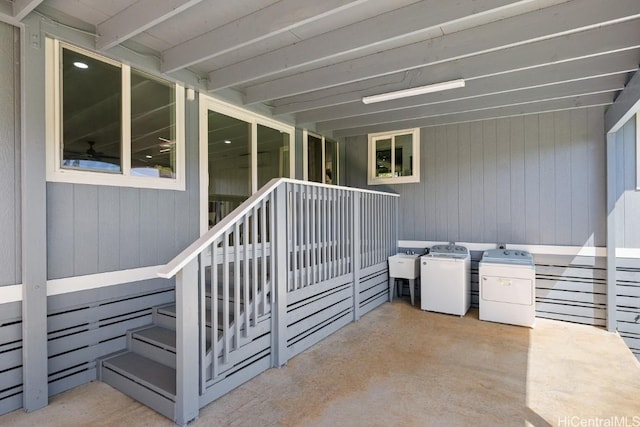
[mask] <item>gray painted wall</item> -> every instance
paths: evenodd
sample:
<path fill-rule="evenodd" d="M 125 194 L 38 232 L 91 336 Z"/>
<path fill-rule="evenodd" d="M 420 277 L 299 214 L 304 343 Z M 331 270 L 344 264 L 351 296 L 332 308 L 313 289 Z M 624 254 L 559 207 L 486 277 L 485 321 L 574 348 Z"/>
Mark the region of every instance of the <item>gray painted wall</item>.
<path fill-rule="evenodd" d="M 616 221 L 616 248 L 640 248 L 640 191 L 636 191 L 636 119 L 634 115 L 616 134 L 616 149 L 617 195 L 615 223 Z"/>
<path fill-rule="evenodd" d="M 20 95 L 19 68 L 20 49 L 19 30 L 13 26 L 0 22 L 0 84 L 0 235 L 2 240 L 0 244 L 0 286 L 17 284 L 21 282 L 21 232 L 20 154 L 20 123 L 19 119 L 20 107 Z"/>
<path fill-rule="evenodd" d="M 604 111 L 602 107 L 589 108 L 425 128 L 421 129 L 421 183 L 370 187 L 379 190 L 396 192 L 401 195 L 399 203 L 399 239 L 478 242 L 493 243 L 498 242 L 528 244 L 604 246 L 605 242 L 605 172 Z M 346 138 L 346 185 L 366 188 L 367 136 Z"/>
<path fill-rule="evenodd" d="M 163 264 L 169 261 L 199 236 L 199 204 L 197 101 L 187 101 L 186 143 L 187 191 L 177 191 L 55 183 L 47 183 L 47 227 L 48 279 L 54 279 Z"/>

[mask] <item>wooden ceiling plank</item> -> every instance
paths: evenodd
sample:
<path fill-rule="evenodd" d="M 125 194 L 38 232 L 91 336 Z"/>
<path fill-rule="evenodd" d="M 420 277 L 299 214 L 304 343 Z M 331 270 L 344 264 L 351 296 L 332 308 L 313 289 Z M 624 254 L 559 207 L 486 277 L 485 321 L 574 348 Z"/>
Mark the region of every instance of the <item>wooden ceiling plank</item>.
<path fill-rule="evenodd" d="M 250 104 L 267 101 L 284 97 L 394 73 L 475 55 L 494 50 L 502 50 L 510 47 L 529 43 L 546 38 L 558 37 L 640 16 L 640 3 L 636 0 L 618 0 L 614 2 L 603 0 L 574 0 L 568 2 L 465 30 L 417 43 L 392 49 L 355 59 L 251 86 L 246 89 L 245 103 Z M 457 75 L 451 75 L 445 80 L 449 80 L 462 77 Z"/>
<path fill-rule="evenodd" d="M 317 122 L 412 108 L 457 100 L 468 99 L 482 96 L 563 83 L 610 75 L 631 73 L 638 69 L 638 60 L 640 56 L 640 48 L 632 51 L 617 52 L 613 54 L 586 58 L 578 60 L 547 65 L 540 67 L 514 71 L 502 74 L 467 79 L 465 88 L 435 93 L 373 104 L 364 104 L 359 100 L 348 103 L 306 111 L 296 114 L 296 121 L 302 123 Z"/>
<path fill-rule="evenodd" d="M 321 132 L 325 132 L 348 128 L 369 126 L 437 116 L 489 109 L 513 105 L 520 105 L 548 100 L 582 96 L 600 93 L 620 91 L 625 87 L 626 74 L 613 75 L 555 85 L 531 88 L 507 93 L 500 93 L 468 99 L 456 100 L 448 102 L 421 106 L 415 108 L 376 113 L 355 117 L 345 118 L 317 123 L 316 129 Z"/>
<path fill-rule="evenodd" d="M 279 99 L 273 102 L 273 114 L 282 114 L 302 111 L 342 104 L 354 101 L 360 101 L 362 96 L 402 89 L 412 86 L 418 86 L 444 80 L 454 74 L 464 78 L 477 78 L 497 75 L 528 68 L 533 68 L 566 61 L 572 61 L 591 56 L 607 55 L 626 50 L 636 49 L 640 47 L 640 26 L 637 21 L 631 21 L 611 26 L 606 26 L 568 35 L 555 39 L 543 40 L 533 43 L 423 67 L 416 70 L 416 76 L 410 82 L 405 79 L 405 73 L 399 73 L 328 89 Z"/>
<path fill-rule="evenodd" d="M 201 2 L 203 0 L 140 0 L 103 22 L 97 25 L 97 33 L 96 48 L 103 51 L 107 50 L 182 12 L 187 9 Z"/>
<path fill-rule="evenodd" d="M 351 136 L 365 135 L 368 133 L 389 131 L 397 129 L 405 129 L 417 127 L 426 127 L 501 118 L 580 108 L 608 105 L 613 104 L 614 92 L 574 97 L 555 100 L 550 100 L 514 106 L 498 107 L 491 109 L 446 115 L 379 125 L 346 129 L 334 132 L 333 136 L 337 138 Z"/>
<path fill-rule="evenodd" d="M 172 72 L 209 59 L 298 27 L 310 22 L 338 13 L 346 9 L 365 2 L 367 0 L 281 0 L 255 12 L 163 51 L 161 68 L 164 73 Z"/>
<path fill-rule="evenodd" d="M 328 32 L 232 65 L 210 72 L 208 89 L 212 91 L 266 77 L 285 70 L 290 71 L 304 66 L 355 52 L 378 45 L 382 46 L 390 40 L 397 40 L 424 33 L 435 27 L 467 17 L 497 9 L 503 10 L 506 6 L 513 7 L 524 2 L 508 0 L 481 0 L 473 2 L 444 2 L 440 0 L 425 0 Z"/>

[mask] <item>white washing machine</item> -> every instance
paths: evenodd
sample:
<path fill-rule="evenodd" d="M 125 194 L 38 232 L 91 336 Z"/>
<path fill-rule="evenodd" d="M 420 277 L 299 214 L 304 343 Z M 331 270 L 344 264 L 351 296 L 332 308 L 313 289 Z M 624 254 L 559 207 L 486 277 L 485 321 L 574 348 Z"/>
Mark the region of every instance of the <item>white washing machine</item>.
<path fill-rule="evenodd" d="M 433 246 L 428 254 L 421 257 L 421 309 L 425 310 L 464 316 L 470 306 L 470 255 L 467 247 L 451 244 Z"/>
<path fill-rule="evenodd" d="M 479 265 L 479 288 L 480 292 L 479 307 L 479 316 L 480 320 L 504 323 L 530 327 L 534 327 L 535 321 L 535 266 L 532 255 L 526 251 L 506 249 L 496 249 L 485 251 Z"/>

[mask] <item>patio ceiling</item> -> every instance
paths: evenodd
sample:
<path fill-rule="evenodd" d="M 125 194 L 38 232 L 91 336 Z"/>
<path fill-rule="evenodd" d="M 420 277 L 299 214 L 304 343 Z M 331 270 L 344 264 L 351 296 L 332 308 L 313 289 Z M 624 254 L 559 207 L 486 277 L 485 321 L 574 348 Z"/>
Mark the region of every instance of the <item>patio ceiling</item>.
<path fill-rule="evenodd" d="M 263 103 L 271 108 L 274 115 L 293 114 L 298 125 L 308 125 L 326 134 L 345 136 L 378 131 L 461 122 L 580 107 L 611 104 L 640 63 L 640 2 L 636 0 L 461 0 L 453 1 L 431 0 L 233 0 L 0 0 L 0 17 L 17 22 L 33 10 L 58 21 L 81 26 L 96 34 L 95 49 L 103 52 L 121 44 L 130 49 L 151 52 L 161 59 L 161 70 L 169 75 L 186 67 L 206 79 L 210 93 L 231 89 L 239 92 L 245 104 Z M 456 79 L 465 79 L 466 87 L 372 104 L 364 104 L 361 97 Z"/>

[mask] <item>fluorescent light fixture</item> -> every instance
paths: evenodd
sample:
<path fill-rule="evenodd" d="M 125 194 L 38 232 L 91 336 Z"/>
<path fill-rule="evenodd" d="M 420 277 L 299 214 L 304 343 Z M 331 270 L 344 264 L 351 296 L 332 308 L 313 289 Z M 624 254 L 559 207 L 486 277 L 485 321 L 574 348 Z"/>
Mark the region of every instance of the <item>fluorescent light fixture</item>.
<path fill-rule="evenodd" d="M 391 92 L 379 94 L 378 95 L 366 96 L 361 99 L 364 104 L 369 104 L 419 95 L 451 89 L 465 87 L 465 82 L 463 78 L 455 80 L 417 87 Z"/>
<path fill-rule="evenodd" d="M 231 141 L 229 140 L 224 140 L 224 143 L 227 144 L 231 144 Z"/>
<path fill-rule="evenodd" d="M 164 148 L 158 151 L 161 153 L 166 153 L 171 151 L 171 149 L 169 148 Z"/>
<path fill-rule="evenodd" d="M 145 157 L 148 159 L 152 159 L 154 157 L 151 155 L 146 155 Z"/>
<path fill-rule="evenodd" d="M 86 69 L 90 67 L 86 64 L 87 63 L 80 62 L 78 61 L 73 63 L 74 66 L 81 69 Z"/>

